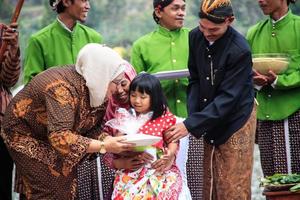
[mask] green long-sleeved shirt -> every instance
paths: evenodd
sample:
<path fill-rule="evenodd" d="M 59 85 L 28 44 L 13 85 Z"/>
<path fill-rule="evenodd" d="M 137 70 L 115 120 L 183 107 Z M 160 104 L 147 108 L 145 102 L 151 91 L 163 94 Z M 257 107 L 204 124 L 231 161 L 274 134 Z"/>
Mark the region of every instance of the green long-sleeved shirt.
<path fill-rule="evenodd" d="M 183 69 L 187 69 L 188 55 L 188 36 L 189 30 L 186 28 L 182 28 L 174 31 L 170 31 L 160 26 L 158 26 L 156 30 L 145 35 L 138 39 L 133 45 L 131 56 L 131 63 L 135 68 L 137 72 L 144 71 L 150 73 L 154 73 L 162 71 L 166 71 Z M 168 101 L 168 105 L 172 113 L 178 116 L 183 117 L 187 117 L 186 104 L 186 92 L 188 81 L 185 77 L 184 79 L 168 80 L 162 80 L 161 84 Z"/>
<path fill-rule="evenodd" d="M 284 73 L 279 75 L 274 89 L 272 86 L 263 87 L 260 91 L 257 92 L 257 99 L 259 103 L 257 117 L 261 120 L 281 120 L 286 118 L 300 109 L 300 17 L 292 14 L 290 10 L 287 15 L 282 19 L 275 23 L 269 18 L 257 24 L 250 29 L 247 34 L 247 38 L 252 50 L 252 54 L 273 53 L 279 53 L 288 54 L 290 57 L 290 62 L 288 68 Z"/>
<path fill-rule="evenodd" d="M 79 23 L 75 25 L 72 32 L 66 30 L 58 20 L 55 21 L 38 32 L 31 36 L 26 50 L 24 70 L 24 81 L 26 85 L 34 76 L 43 71 L 51 67 L 60 65 L 75 64 L 78 52 L 85 44 L 90 43 L 98 43 L 102 42 L 102 37 L 99 33 L 92 29 Z"/>

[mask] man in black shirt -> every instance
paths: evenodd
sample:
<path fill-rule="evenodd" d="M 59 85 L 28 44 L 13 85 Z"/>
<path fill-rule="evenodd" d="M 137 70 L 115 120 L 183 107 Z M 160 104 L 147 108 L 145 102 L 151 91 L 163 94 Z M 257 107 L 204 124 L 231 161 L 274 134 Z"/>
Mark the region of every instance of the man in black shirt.
<path fill-rule="evenodd" d="M 255 129 L 256 127 L 256 113 L 254 105 L 254 92 L 252 82 L 252 61 L 250 49 L 244 37 L 231 27 L 234 17 L 230 0 L 203 0 L 199 14 L 200 19 L 199 26 L 190 32 L 189 39 L 189 62 L 188 66 L 190 74 L 188 90 L 188 102 L 187 104 L 189 116 L 185 121 L 172 127 L 166 134 L 168 142 L 176 141 L 190 133 L 197 138 L 204 137 L 205 142 L 204 147 L 204 194 L 203 199 L 251 199 L 251 179 L 253 155 Z"/>

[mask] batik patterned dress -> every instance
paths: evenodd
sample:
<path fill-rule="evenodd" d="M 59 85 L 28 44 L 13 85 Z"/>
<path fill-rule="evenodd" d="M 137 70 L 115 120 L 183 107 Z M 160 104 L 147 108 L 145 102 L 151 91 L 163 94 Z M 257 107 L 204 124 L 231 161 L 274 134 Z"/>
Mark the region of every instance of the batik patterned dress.
<path fill-rule="evenodd" d="M 28 199 L 48 199 L 65 200 L 78 199 L 78 176 L 77 172 L 79 164 L 89 158 L 87 150 L 92 138 L 97 138 L 101 132 L 101 126 L 106 107 L 106 103 L 96 108 L 92 108 L 90 105 L 88 89 L 85 84 L 85 80 L 75 70 L 74 66 L 67 66 L 63 68 L 52 68 L 38 75 L 21 91 L 14 97 L 6 111 L 1 134 L 16 165 L 16 169 L 20 178 L 20 184 L 23 188 L 21 190 Z"/>
<path fill-rule="evenodd" d="M 116 177 L 114 183 L 114 189 L 112 197 L 113 200 L 137 200 L 141 199 L 152 200 L 177 200 L 180 192 L 182 188 L 182 178 L 180 172 L 174 161 L 174 163 L 170 169 L 162 173 L 154 172 L 156 171 L 147 165 L 135 171 L 125 170 L 120 170 L 116 172 Z M 176 123 L 176 119 L 174 115 L 168 112 L 163 115 L 155 120 L 151 120 L 145 123 L 140 129 L 140 133 L 145 134 L 151 135 L 158 136 L 162 138 L 159 142 L 152 146 L 158 149 L 162 150 L 165 145 L 163 138 L 164 131 Z"/>

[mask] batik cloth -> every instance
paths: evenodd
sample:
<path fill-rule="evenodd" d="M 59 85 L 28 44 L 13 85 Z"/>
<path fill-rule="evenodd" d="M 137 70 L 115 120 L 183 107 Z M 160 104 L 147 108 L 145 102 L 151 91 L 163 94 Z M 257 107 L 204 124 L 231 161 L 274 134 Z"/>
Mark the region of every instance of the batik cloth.
<path fill-rule="evenodd" d="M 244 200 L 251 200 L 251 184 L 253 161 L 254 142 L 255 138 L 256 120 L 256 110 L 254 107 L 250 117 L 243 127 L 236 132 L 222 145 L 216 146 L 209 144 L 205 141 L 204 144 L 204 179 L 203 200 Z"/>

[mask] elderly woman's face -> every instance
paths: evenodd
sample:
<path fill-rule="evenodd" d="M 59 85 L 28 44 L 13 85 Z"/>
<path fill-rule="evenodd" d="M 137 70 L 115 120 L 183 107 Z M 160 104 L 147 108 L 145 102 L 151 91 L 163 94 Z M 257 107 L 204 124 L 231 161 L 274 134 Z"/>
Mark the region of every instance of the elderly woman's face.
<path fill-rule="evenodd" d="M 124 73 L 123 73 L 118 76 L 112 81 L 110 83 L 108 87 L 107 93 L 107 97 L 114 96 L 117 92 L 119 85 L 121 85 L 121 83 L 124 78 Z"/>
<path fill-rule="evenodd" d="M 114 99 L 120 103 L 125 104 L 123 103 L 128 103 L 129 99 L 129 91 L 130 81 L 125 77 L 121 80 L 120 84 L 117 85 L 117 87 L 116 91 L 113 95 Z"/>

